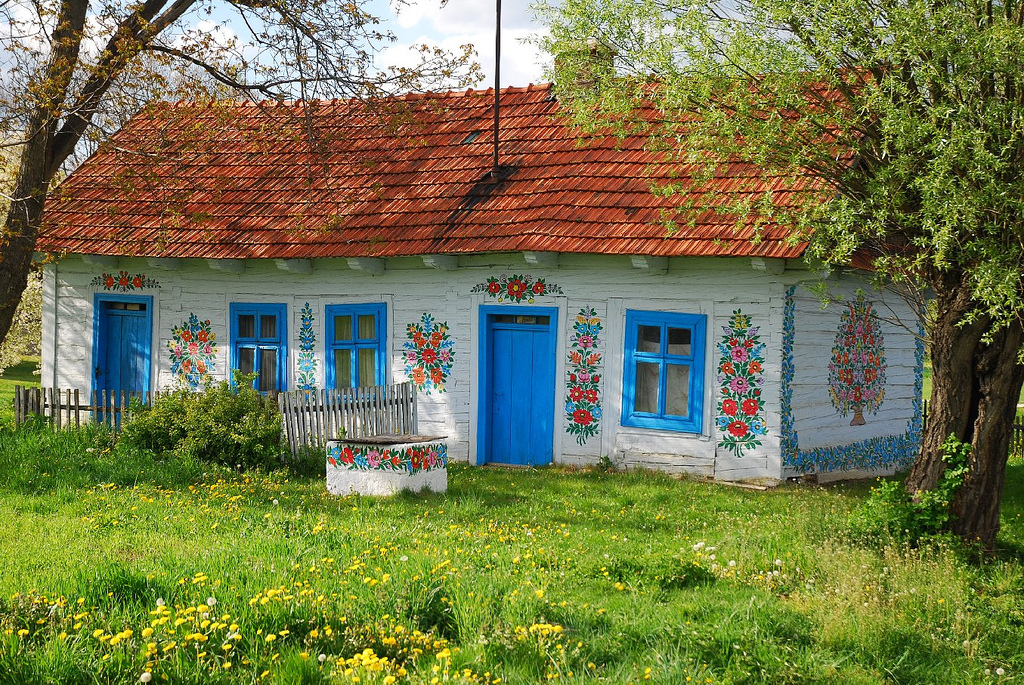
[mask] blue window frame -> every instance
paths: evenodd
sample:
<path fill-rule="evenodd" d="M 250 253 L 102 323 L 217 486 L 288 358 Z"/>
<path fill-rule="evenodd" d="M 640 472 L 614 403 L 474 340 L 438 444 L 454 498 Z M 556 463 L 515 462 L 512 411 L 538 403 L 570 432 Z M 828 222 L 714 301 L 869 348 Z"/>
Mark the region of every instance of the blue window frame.
<path fill-rule="evenodd" d="M 326 372 L 327 388 L 340 388 L 386 384 L 386 304 L 379 303 L 354 305 L 329 305 L 325 307 L 326 329 L 325 344 L 327 353 Z"/>
<path fill-rule="evenodd" d="M 231 328 L 232 351 L 231 368 L 246 374 L 258 374 L 253 386 L 261 392 L 283 391 L 287 389 L 287 363 L 288 359 L 286 321 L 286 304 L 231 303 L 229 309 Z"/>
<path fill-rule="evenodd" d="M 698 433 L 702 431 L 706 319 L 704 315 L 651 311 L 627 310 L 624 363 L 622 424 L 628 426 Z"/>

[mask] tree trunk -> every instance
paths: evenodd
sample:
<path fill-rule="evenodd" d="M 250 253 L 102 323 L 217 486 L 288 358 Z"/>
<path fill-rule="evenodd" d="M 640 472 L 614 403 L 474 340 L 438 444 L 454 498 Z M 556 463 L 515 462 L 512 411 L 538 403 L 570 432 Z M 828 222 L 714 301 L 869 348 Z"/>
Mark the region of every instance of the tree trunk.
<path fill-rule="evenodd" d="M 59 157 L 53 155 L 53 143 L 58 124 L 57 113 L 62 110 L 78 62 L 86 16 L 89 6 L 88 0 L 61 0 L 53 31 L 49 38 L 50 54 L 47 64 L 40 74 L 39 80 L 28 84 L 24 97 L 31 102 L 31 114 L 26 123 L 25 132 L 28 138 L 22 150 L 18 174 L 15 180 L 12 200 L 3 232 L 0 236 L 0 342 L 4 339 L 9 331 L 22 294 L 25 288 L 49 186 L 59 166 L 70 152 L 70 148 Z"/>
<path fill-rule="evenodd" d="M 972 308 L 969 290 L 961 274 L 945 274 L 942 280 L 933 284 L 936 295 L 937 314 L 931 332 L 933 384 L 928 422 L 923 436 L 921 452 L 905 481 L 909 494 L 934 489 L 945 470 L 941 445 L 951 435 L 972 446 L 968 475 L 951 508 L 953 530 L 965 541 L 981 543 L 986 549 L 993 550 L 998 529 L 1002 488 L 1017 400 L 1024 380 L 1024 366 L 1018 363 L 1017 356 L 1024 341 L 1024 329 L 1018 321 L 1000 330 L 989 344 L 981 339 L 992 323 L 988 317 L 981 317 L 969 325 L 958 325 Z"/>
<path fill-rule="evenodd" d="M 976 356 L 975 366 L 979 392 L 977 414 L 972 426 L 971 449 L 968 474 L 952 505 L 953 529 L 963 540 L 971 542 L 978 541 L 988 550 L 994 550 L 996 536 L 999 530 L 1001 497 L 1012 429 L 1016 413 L 1016 407 L 1024 378 L 1024 367 L 1018 361 L 1018 353 L 1024 340 L 1024 330 L 1018 321 L 997 333 L 991 344 L 984 347 Z"/>
<path fill-rule="evenodd" d="M 13 195 L 3 232 L 4 239 L 0 252 L 0 342 L 5 338 L 12 324 L 15 313 L 26 285 L 50 180 L 48 152 L 50 137 L 46 130 L 39 132 L 25 145 Z"/>
<path fill-rule="evenodd" d="M 964 327 L 959 325 L 972 307 L 964 274 L 944 274 L 933 282 L 936 299 L 936 316 L 930 331 L 929 351 L 932 364 L 932 386 L 927 425 L 923 433 L 921 451 L 906 480 L 906 488 L 909 493 L 934 489 L 945 470 L 942 454 L 941 445 L 951 433 L 964 442 L 969 440 L 968 430 L 974 418 L 976 402 L 973 359 L 987 325 L 987 321 Z"/>

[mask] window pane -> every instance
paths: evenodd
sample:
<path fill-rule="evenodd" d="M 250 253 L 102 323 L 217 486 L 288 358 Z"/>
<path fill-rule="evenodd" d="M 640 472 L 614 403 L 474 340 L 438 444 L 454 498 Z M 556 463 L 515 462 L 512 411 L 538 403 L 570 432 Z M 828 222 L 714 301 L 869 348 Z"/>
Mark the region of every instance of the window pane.
<path fill-rule="evenodd" d="M 358 315 L 358 328 L 359 338 L 364 340 L 376 338 L 375 323 L 375 315 Z"/>
<path fill-rule="evenodd" d="M 637 350 L 641 352 L 648 352 L 659 353 L 661 350 L 661 327 L 640 325 L 638 329 Z"/>
<path fill-rule="evenodd" d="M 655 363 L 637 362 L 634 407 L 635 411 L 658 414 L 659 370 L 659 365 Z"/>
<path fill-rule="evenodd" d="M 689 356 L 691 353 L 691 330 L 687 328 L 670 328 L 668 330 L 668 354 L 675 355 Z"/>
<path fill-rule="evenodd" d="M 239 348 L 238 370 L 243 374 L 249 374 L 253 373 L 255 366 L 255 350 L 251 348 Z"/>
<path fill-rule="evenodd" d="M 362 386 L 369 386 L 376 385 L 376 350 L 372 349 L 358 349 L 358 361 L 359 367 L 358 372 L 359 384 Z"/>
<path fill-rule="evenodd" d="M 277 338 L 277 317 L 274 315 L 269 315 L 265 314 L 260 316 L 260 337 L 264 339 L 270 339 L 272 340 Z"/>
<path fill-rule="evenodd" d="M 666 367 L 667 379 L 665 415 L 686 417 L 688 413 L 688 401 L 690 368 L 688 365 L 668 364 Z"/>
<path fill-rule="evenodd" d="M 346 388 L 352 386 L 351 362 L 353 352 L 349 349 L 334 350 L 335 378 L 335 388 Z"/>
<path fill-rule="evenodd" d="M 335 336 L 335 341 L 349 341 L 353 339 L 352 319 L 351 316 L 346 315 L 344 316 L 334 316 Z"/>
<path fill-rule="evenodd" d="M 238 336 L 241 338 L 255 338 L 255 323 L 256 317 L 252 314 L 245 314 L 238 317 Z"/>
<path fill-rule="evenodd" d="M 257 387 L 259 391 L 264 392 L 279 390 L 277 383 L 277 357 L 278 351 L 275 349 L 260 349 L 260 367 Z"/>

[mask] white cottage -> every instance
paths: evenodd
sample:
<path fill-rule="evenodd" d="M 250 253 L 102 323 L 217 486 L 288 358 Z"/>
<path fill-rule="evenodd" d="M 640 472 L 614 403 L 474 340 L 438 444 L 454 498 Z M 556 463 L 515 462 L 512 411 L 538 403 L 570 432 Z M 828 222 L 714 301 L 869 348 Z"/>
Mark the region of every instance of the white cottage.
<path fill-rule="evenodd" d="M 492 174 L 491 92 L 429 94 L 369 105 L 344 101 L 263 105 L 160 105 L 145 110 L 63 183 L 48 210 L 38 251 L 57 256 L 45 266 L 43 386 L 144 391 L 229 377 L 232 368 L 257 373 L 260 390 L 287 390 L 411 381 L 417 386 L 420 431 L 447 435 L 449 456 L 476 464 L 590 464 L 608 455 L 616 463 L 720 478 L 778 480 L 793 474 L 892 470 L 912 460 L 920 437 L 923 345 L 912 308 L 892 293 L 872 291 L 856 270 L 830 277 L 843 300 L 825 309 L 807 287 L 817 279 L 803 261 L 804 245 L 787 243 L 785 227 L 769 226 L 755 244 L 752 231 L 713 211 L 716 198 L 706 186 L 666 199 L 650 189 L 681 174 L 637 138 L 581 138 L 557 117 L 558 103 L 549 85 L 502 90 L 501 167 Z M 797 203 L 800 180 L 765 179 L 764 187 Z M 683 201 L 691 214 L 669 235 L 663 223 Z"/>

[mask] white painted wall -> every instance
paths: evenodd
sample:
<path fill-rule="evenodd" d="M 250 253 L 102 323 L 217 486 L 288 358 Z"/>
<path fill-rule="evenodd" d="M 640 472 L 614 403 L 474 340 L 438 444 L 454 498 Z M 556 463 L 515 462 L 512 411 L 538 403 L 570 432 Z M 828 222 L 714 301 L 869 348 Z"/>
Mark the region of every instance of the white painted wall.
<path fill-rule="evenodd" d="M 226 379 L 229 365 L 228 305 L 233 302 L 285 303 L 288 307 L 289 388 L 296 387 L 300 311 L 307 301 L 314 308 L 319 384 L 324 379 L 324 307 L 329 304 L 386 303 L 388 324 L 389 378 L 405 381 L 403 348 L 407 324 L 419 322 L 425 312 L 448 324 L 455 343 L 453 368 L 444 393 L 419 396 L 420 433 L 447 435 L 451 459 L 476 461 L 479 305 L 498 305 L 496 300 L 470 290 L 491 276 L 524 274 L 561 287 L 563 292 L 537 298 L 534 305 L 559 307 L 555 399 L 555 461 L 564 464 L 594 463 L 605 454 L 621 464 L 732 479 L 781 477 L 779 396 L 783 309 L 787 282 L 796 278 L 791 271 L 775 276 L 753 270 L 749 259 L 687 258 L 670 259 L 667 274 L 635 269 L 629 258 L 562 254 L 556 267 L 527 266 L 521 254 L 460 256 L 458 269 L 447 271 L 426 267 L 420 258 L 387 259 L 385 272 L 377 276 L 348 268 L 347 260 L 314 260 L 312 274 L 297 274 L 279 270 L 273 260 L 248 260 L 242 274 L 212 270 L 204 260 L 182 260 L 178 270 L 163 271 L 140 259 L 122 258 L 117 268 L 154 278 L 160 286 L 138 292 L 154 296 L 153 387 L 172 386 L 168 345 L 172 326 L 182 324 L 191 313 L 211 321 L 219 350 L 214 376 Z M 636 309 L 704 314 L 708 316 L 703 431 L 699 435 L 620 427 L 621 389 L 625 310 Z M 717 447 L 719 437 L 715 428 L 717 351 L 715 345 L 735 308 L 750 316 L 767 346 L 763 393 L 769 430 L 760 447 L 738 458 Z M 93 295 L 102 289 L 88 284 L 104 269 L 86 265 L 80 258 L 68 257 L 53 269 L 44 325 L 57 342 L 53 350 L 44 349 L 44 377 L 61 386 L 89 390 L 92 348 Z M 582 307 L 594 307 L 603 321 L 600 352 L 604 355 L 601 431 L 581 446 L 566 431 L 565 405 L 568 352 L 573 320 Z M 798 349 L 799 424 L 801 442 L 828 438 L 814 435 L 817 428 L 837 431 L 841 440 L 848 438 L 819 396 L 820 358 L 827 364 L 835 327 L 808 295 L 800 295 Z M 907 398 L 905 373 L 906 355 L 913 357 L 913 341 L 901 342 L 895 333 L 887 337 L 895 384 L 884 414 L 872 419 L 871 430 L 907 419 L 899 404 Z"/>

